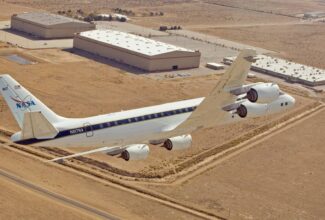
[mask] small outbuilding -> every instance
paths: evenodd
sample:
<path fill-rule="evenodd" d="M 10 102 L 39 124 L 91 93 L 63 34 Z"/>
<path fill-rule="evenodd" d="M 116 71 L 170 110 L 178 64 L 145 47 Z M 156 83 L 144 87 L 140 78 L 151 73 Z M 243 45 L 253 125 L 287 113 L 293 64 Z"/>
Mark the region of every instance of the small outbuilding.
<path fill-rule="evenodd" d="M 207 63 L 206 66 L 208 68 L 216 70 L 220 70 L 224 69 L 225 66 L 223 64 L 211 62 L 209 63 Z"/>
<path fill-rule="evenodd" d="M 128 65 L 150 72 L 195 68 L 199 67 L 201 54 L 200 52 L 168 44 L 162 42 L 128 33 L 110 30 L 93 30 L 76 34 L 73 42 L 74 48 L 86 51 L 93 54 L 97 55 Z"/>
<path fill-rule="evenodd" d="M 73 34 L 84 31 L 92 30 L 96 28 L 95 24 L 93 24 L 75 19 L 59 15 L 49 13 L 45 12 L 27 12 L 29 13 L 16 14 L 11 17 L 11 28 L 15 30 L 21 31 L 35 36 L 47 39 L 56 38 L 71 38 L 75 35 Z"/>

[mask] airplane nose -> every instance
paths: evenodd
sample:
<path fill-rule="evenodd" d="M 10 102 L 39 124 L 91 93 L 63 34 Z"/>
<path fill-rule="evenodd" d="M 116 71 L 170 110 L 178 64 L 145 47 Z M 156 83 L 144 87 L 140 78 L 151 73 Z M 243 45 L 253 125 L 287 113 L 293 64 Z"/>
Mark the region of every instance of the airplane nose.
<path fill-rule="evenodd" d="M 294 97 L 290 96 L 290 102 L 292 106 L 295 105 L 296 100 L 295 99 Z"/>

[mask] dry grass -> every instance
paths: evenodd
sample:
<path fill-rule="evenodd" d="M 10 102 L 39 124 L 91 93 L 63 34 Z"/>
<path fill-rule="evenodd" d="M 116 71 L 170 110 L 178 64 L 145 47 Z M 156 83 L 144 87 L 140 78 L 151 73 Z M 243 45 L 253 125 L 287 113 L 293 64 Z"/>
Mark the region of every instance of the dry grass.
<path fill-rule="evenodd" d="M 134 18 L 133 22 L 150 27 L 157 28 L 161 25 L 180 25 L 187 28 L 200 27 L 211 27 L 221 25 L 229 25 L 252 24 L 261 24 L 279 22 L 292 22 L 296 20 L 292 18 L 261 13 L 257 13 L 245 10 L 233 8 L 224 7 L 216 5 L 199 2 L 193 3 L 184 3 L 175 5 L 171 5 L 167 4 L 158 9 L 165 12 L 165 16 L 160 17 L 138 18 Z M 154 10 L 154 8 L 150 7 L 144 7 L 144 10 Z"/>
<path fill-rule="evenodd" d="M 78 211 L 74 209 L 58 203 L 55 201 L 44 197 L 32 191 L 26 189 L 20 186 L 1 178 L 0 179 L 0 218 L 3 219 L 47 219 L 51 220 L 60 219 L 81 219 L 79 220 L 93 219 L 92 217 Z"/>
<path fill-rule="evenodd" d="M 30 8 L 28 4 L 26 4 L 26 6 L 21 5 L 17 4 L 9 4 L 2 2 L 0 2 L 0 21 L 3 20 L 9 20 L 12 15 L 16 13 L 20 13 L 32 11 L 34 11 L 37 9 Z"/>
<path fill-rule="evenodd" d="M 325 33 L 325 25 L 321 24 L 302 24 L 298 25 L 290 25 L 268 26 L 245 27 L 229 28 L 199 29 L 195 30 L 209 34 L 219 36 L 223 38 L 245 43 L 251 45 L 268 49 L 279 52 L 282 57 L 298 62 L 314 66 L 321 68 L 325 68 L 325 64 L 324 60 L 325 54 L 325 43 L 324 39 Z"/>
<path fill-rule="evenodd" d="M 262 11 L 269 12 L 285 14 L 290 15 L 294 15 L 310 11 L 316 11 L 325 10 L 325 1 L 309 0 L 288 0 L 284 1 L 280 0 L 271 0 L 273 1 L 265 0 L 245 0 L 247 1 L 239 0 L 208 0 L 208 2 L 227 5 L 236 7 L 249 9 Z"/>
<path fill-rule="evenodd" d="M 211 170 L 188 181 L 177 187 L 151 187 L 151 188 L 181 200 L 185 200 L 202 205 L 211 210 L 217 210 L 231 219 L 265 219 L 266 215 L 270 219 L 322 219 L 325 217 L 324 202 L 325 191 L 323 186 L 325 179 L 323 172 L 325 168 L 323 161 L 325 154 L 325 149 L 323 146 L 325 139 L 323 132 L 325 128 L 325 109 L 307 120 L 295 125 L 284 131 L 273 136 L 250 149 L 228 160 Z"/>

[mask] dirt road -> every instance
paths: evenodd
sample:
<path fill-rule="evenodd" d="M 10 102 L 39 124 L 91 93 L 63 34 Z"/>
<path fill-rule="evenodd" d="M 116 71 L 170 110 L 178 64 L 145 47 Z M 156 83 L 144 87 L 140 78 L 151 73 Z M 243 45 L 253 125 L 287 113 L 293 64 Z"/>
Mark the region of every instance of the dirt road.
<path fill-rule="evenodd" d="M 43 188 L 38 186 L 19 177 L 0 168 L 0 178 L 4 178 L 11 181 L 12 182 L 30 190 L 31 190 L 48 198 L 55 200 L 60 203 L 69 206 L 73 206 L 71 207 L 79 209 L 82 211 L 87 212 L 91 214 L 96 218 L 100 218 L 110 220 L 117 220 L 118 218 L 108 213 L 103 211 L 87 205 L 75 200 L 71 199 L 59 194 L 55 193 Z"/>

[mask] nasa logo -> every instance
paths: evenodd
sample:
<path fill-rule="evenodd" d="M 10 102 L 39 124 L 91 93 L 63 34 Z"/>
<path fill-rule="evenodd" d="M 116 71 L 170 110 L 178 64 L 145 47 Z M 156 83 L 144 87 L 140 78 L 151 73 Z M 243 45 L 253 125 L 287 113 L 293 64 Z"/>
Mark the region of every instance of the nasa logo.
<path fill-rule="evenodd" d="M 33 100 L 25 101 L 19 100 L 12 97 L 11 98 L 12 100 L 16 102 L 16 108 L 21 109 L 25 109 L 31 106 L 36 106 L 36 104 Z"/>

